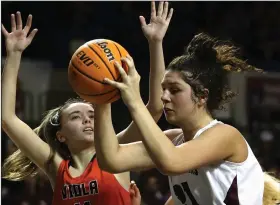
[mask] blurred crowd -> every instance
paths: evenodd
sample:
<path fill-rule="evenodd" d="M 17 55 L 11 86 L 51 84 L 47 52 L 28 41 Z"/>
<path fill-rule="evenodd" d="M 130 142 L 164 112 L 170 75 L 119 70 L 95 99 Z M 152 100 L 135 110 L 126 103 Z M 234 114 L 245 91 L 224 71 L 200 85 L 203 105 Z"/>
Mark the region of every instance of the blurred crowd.
<path fill-rule="evenodd" d="M 149 67 L 148 45 L 141 31 L 138 15 L 142 15 L 149 19 L 149 2 L 4 2 L 2 6 L 2 15 L 3 23 L 9 25 L 9 13 L 21 10 L 23 14 L 33 13 L 34 19 L 34 25 L 40 30 L 31 49 L 28 49 L 24 55 L 29 58 L 50 60 L 55 68 L 66 68 L 72 53 L 72 46 L 77 42 L 87 41 L 96 38 L 109 38 L 121 43 L 133 56 L 137 67 Z M 280 2 L 191 2 L 171 2 L 175 12 L 168 32 L 164 44 L 166 62 L 170 61 L 174 56 L 179 55 L 195 33 L 202 31 L 221 38 L 231 40 L 237 45 L 242 47 L 243 54 L 250 63 L 268 71 L 279 72 L 280 62 Z M 265 110 L 263 117 L 259 121 L 249 122 L 251 128 L 242 128 L 241 132 L 248 141 L 264 170 L 274 172 L 280 179 L 280 155 L 279 148 L 280 120 L 279 109 L 274 117 L 265 115 Z M 2 179 L 2 204 L 25 205 L 50 205 L 52 197 L 51 187 L 43 172 L 37 177 L 21 182 L 9 182 Z M 142 194 L 143 204 L 150 205 L 163 205 L 169 196 L 168 180 L 155 169 L 138 173 L 132 173 L 132 177 L 138 185 Z M 2 164 L 4 158 L 14 152 L 16 148 L 2 130 Z M 23 110 L 24 102 L 19 82 L 18 92 L 17 109 L 18 116 L 24 120 Z M 167 124 L 161 120 L 159 125 L 166 130 Z M 147 69 L 139 70 L 140 75 L 147 74 Z M 37 126 L 38 122 L 30 122 L 29 123 Z M 2 52 L 5 48 L 2 39 Z"/>

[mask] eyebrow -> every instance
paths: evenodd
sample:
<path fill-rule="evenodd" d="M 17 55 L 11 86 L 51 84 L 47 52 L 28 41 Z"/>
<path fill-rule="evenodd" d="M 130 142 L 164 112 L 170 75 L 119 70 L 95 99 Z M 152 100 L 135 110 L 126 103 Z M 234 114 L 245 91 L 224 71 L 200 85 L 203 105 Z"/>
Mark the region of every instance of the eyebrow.
<path fill-rule="evenodd" d="M 162 87 L 164 84 L 175 85 L 182 85 L 180 83 L 176 82 L 165 82 L 161 83 Z"/>
<path fill-rule="evenodd" d="M 79 111 L 74 111 L 69 114 L 70 117 L 73 113 L 74 114 L 82 113 Z M 89 109 L 88 113 L 94 114 L 94 111 L 90 110 Z"/>

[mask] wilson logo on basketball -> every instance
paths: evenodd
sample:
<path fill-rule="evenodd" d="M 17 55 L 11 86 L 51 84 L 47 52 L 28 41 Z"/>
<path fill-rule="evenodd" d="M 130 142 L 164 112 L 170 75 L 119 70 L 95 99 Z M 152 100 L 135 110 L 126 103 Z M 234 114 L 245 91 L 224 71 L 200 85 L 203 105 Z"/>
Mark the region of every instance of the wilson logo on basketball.
<path fill-rule="evenodd" d="M 98 44 L 103 50 L 106 54 L 107 57 L 109 61 L 111 61 L 115 59 L 111 51 L 107 46 L 108 43 L 106 42 L 100 42 L 102 43 L 98 43 Z"/>

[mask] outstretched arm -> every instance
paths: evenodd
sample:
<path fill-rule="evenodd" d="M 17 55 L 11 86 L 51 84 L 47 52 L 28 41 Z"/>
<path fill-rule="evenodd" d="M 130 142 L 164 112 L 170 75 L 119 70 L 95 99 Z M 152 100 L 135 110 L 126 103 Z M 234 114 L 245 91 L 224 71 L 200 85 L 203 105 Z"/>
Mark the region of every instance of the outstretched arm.
<path fill-rule="evenodd" d="M 113 128 L 111 116 L 111 109 L 110 105 L 97 105 L 95 112 L 95 142 L 97 157 L 99 164 L 104 170 L 116 173 L 117 172 L 121 172 L 133 170 L 140 170 L 154 167 L 154 165 L 147 153 L 142 143 L 138 142 L 125 145 L 119 145 L 119 143 L 125 143 L 137 141 L 141 141 L 141 134 L 133 121 L 129 127 L 117 135 L 120 142 L 116 139 L 116 134 Z M 148 40 L 150 49 L 150 62 L 151 66 L 150 81 L 150 98 L 147 107 L 151 114 L 154 121 L 158 120 L 162 111 L 162 103 L 160 99 L 161 95 L 161 83 L 165 70 L 162 46 L 162 41 L 168 27 L 172 14 L 172 8 L 167 17 L 168 9 L 168 2 L 163 7 L 163 2 L 160 3 L 158 10 L 158 14 L 156 14 L 154 1 L 152 2 L 151 17 L 151 22 L 147 26 L 144 17 L 140 17 L 142 28 L 145 35 Z M 130 70 L 135 69 L 132 57 L 127 57 L 122 60 L 127 64 Z"/>
<path fill-rule="evenodd" d="M 49 145 L 39 138 L 31 128 L 17 117 L 15 112 L 16 98 L 16 90 L 17 78 L 20 65 L 21 57 L 23 52 L 29 45 L 32 41 L 38 29 L 31 30 L 33 31 L 28 35 L 32 22 L 32 16 L 29 14 L 26 25 L 23 29 L 22 26 L 22 21 L 20 12 L 17 12 L 16 19 L 14 14 L 11 15 L 11 26 L 12 30 L 10 34 L 2 24 L 2 31 L 5 38 L 6 44 L 7 56 L 2 76 L 2 121 L 2 127 L 7 134 L 20 150 L 28 157 L 38 166 L 43 169 L 45 168 L 44 165 L 48 158 L 50 153 L 50 149 Z"/>
<path fill-rule="evenodd" d="M 160 2 L 159 4 L 158 11 L 156 11 L 155 2 L 151 2 L 151 14 L 150 23 L 146 25 L 146 21 L 143 16 L 139 16 L 142 30 L 147 40 L 149 45 L 150 59 L 150 68 L 149 91 L 149 100 L 146 106 L 156 123 L 161 117 L 163 108 L 161 100 L 161 81 L 163 78 L 165 70 L 165 66 L 163 48 L 163 39 L 165 35 L 167 30 L 173 13 L 172 7 L 168 13 L 168 2 Z M 142 140 L 139 130 L 133 121 L 128 127 L 117 135 L 120 143 L 128 143 Z"/>

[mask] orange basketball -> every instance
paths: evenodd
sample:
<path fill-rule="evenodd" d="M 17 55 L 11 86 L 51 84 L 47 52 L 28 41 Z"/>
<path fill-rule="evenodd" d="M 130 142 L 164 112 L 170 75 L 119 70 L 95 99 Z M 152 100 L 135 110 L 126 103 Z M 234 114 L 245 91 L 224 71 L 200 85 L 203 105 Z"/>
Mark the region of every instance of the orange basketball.
<path fill-rule="evenodd" d="M 116 81 L 122 81 L 120 74 L 118 70 L 114 65 L 114 61 L 121 63 L 120 58 L 125 57 L 129 54 L 121 45 L 111 40 L 103 39 L 97 39 L 88 42 L 78 48 L 73 55 L 70 61 L 68 68 L 68 78 L 71 85 L 74 91 L 82 98 L 90 102 L 97 104 L 110 103 L 115 101 L 120 98 L 120 93 L 118 89 L 111 86 L 103 82 L 104 78 L 107 78 Z M 128 69 L 126 64 L 122 65 L 127 73 Z"/>

